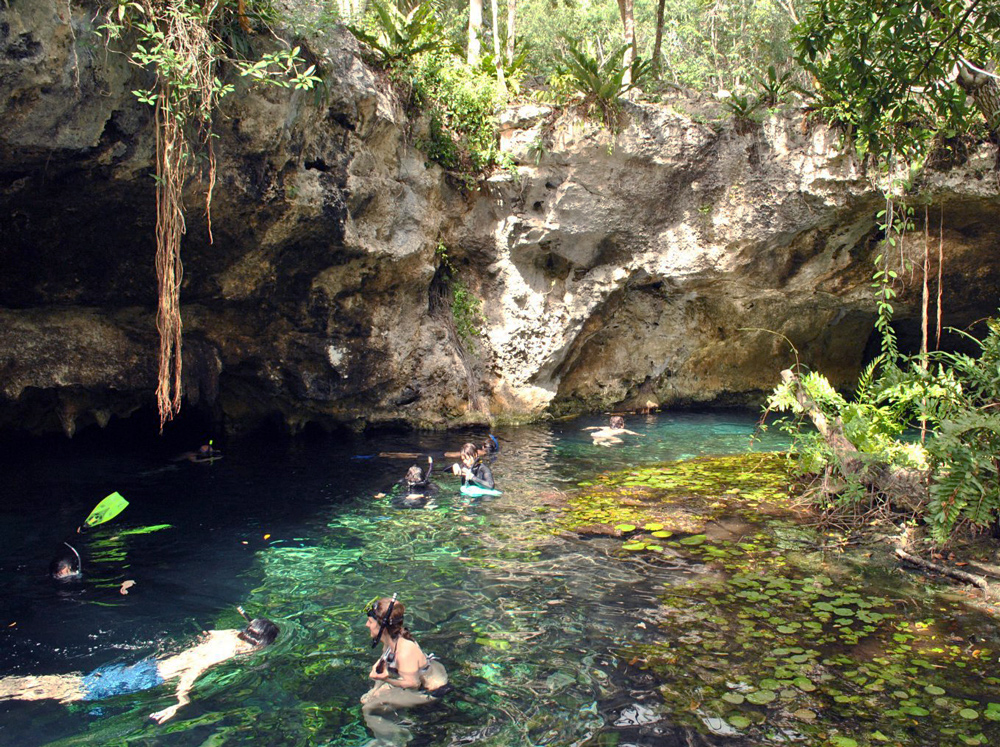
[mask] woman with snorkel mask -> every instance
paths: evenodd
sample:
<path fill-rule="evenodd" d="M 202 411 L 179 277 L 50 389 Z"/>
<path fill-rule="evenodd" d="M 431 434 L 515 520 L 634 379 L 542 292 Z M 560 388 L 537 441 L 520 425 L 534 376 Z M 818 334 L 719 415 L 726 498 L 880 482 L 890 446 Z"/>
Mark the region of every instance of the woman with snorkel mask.
<path fill-rule="evenodd" d="M 366 723 L 377 739 L 398 743 L 408 741 L 410 731 L 388 719 L 398 708 L 409 708 L 434 702 L 447 688 L 447 674 L 444 666 L 431 655 L 426 655 L 403 623 L 404 605 L 394 597 L 375 599 L 365 608 L 367 629 L 372 638 L 372 647 L 383 646 L 382 654 L 372 667 L 368 677 L 376 683 L 361 699 L 363 715 Z"/>

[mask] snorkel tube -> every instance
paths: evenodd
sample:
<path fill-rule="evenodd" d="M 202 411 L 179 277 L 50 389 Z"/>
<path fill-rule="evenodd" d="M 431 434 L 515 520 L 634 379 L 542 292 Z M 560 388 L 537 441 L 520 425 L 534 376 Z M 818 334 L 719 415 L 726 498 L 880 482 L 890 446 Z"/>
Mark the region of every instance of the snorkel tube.
<path fill-rule="evenodd" d="M 378 644 L 388 624 L 398 595 L 394 593 L 390 601 L 385 614 L 381 620 L 378 632 L 372 639 L 372 648 L 374 649 Z"/>
<path fill-rule="evenodd" d="M 242 606 L 237 606 L 236 609 L 239 613 L 245 620 L 249 624 L 253 622 L 252 618 L 247 614 Z"/>
<path fill-rule="evenodd" d="M 64 541 L 63 544 L 67 546 L 73 553 L 76 558 L 77 562 L 76 570 L 73 573 L 73 575 L 78 575 L 82 574 L 82 561 L 81 557 L 75 548 L 67 542 Z"/>

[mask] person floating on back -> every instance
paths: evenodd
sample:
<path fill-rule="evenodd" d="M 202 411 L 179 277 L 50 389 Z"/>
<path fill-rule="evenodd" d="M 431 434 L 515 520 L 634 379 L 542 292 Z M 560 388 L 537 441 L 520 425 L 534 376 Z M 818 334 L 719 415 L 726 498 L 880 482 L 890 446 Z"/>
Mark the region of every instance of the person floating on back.
<path fill-rule="evenodd" d="M 197 678 L 211 667 L 240 655 L 255 653 L 271 644 L 278 637 L 279 629 L 271 620 L 255 617 L 242 631 L 233 629 L 207 631 L 199 642 L 178 654 L 161 658 L 150 657 L 133 664 L 111 664 L 100 667 L 89 674 L 75 673 L 56 675 L 0 677 L 0 700 L 57 700 L 62 703 L 97 700 L 154 688 L 170 679 L 179 678 L 175 692 L 177 703 L 150 715 L 155 722 L 162 723 L 172 718 L 179 709 L 190 702 L 189 694 Z"/>
<path fill-rule="evenodd" d="M 625 434 L 643 436 L 641 434 L 625 429 L 625 422 L 623 416 L 611 416 L 608 426 L 593 426 L 582 429 L 592 431 L 591 436 L 595 445 L 609 446 L 623 443 L 623 440 L 618 437 Z"/>
<path fill-rule="evenodd" d="M 463 479 L 463 486 L 476 486 L 480 488 L 491 490 L 495 489 L 495 482 L 490 468 L 481 461 L 479 450 L 474 443 L 465 443 L 459 453 L 460 463 L 452 464 L 452 470 L 455 475 L 461 475 Z"/>

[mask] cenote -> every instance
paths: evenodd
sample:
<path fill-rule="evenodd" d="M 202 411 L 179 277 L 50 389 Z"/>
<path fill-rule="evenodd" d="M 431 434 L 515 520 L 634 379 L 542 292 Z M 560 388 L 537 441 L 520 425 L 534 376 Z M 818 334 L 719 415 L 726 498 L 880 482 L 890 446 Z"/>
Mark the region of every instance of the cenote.
<path fill-rule="evenodd" d="M 865 553 L 807 527 L 790 509 L 778 436 L 756 438 L 752 414 L 662 414 L 630 418 L 628 426 L 641 434 L 616 447 L 596 447 L 581 429 L 597 419 L 497 430 L 503 449 L 493 467 L 502 496 L 488 500 L 462 497 L 442 455 L 482 431 L 234 440 L 224 444 L 224 458 L 209 466 L 173 461 L 166 445 L 95 439 L 8 448 L 4 459 L 0 673 L 5 676 L 82 671 L 179 649 L 204 629 L 240 626 L 236 604 L 277 621 L 284 634 L 259 657 L 214 668 L 195 685 L 193 701 L 172 721 L 157 727 L 147 716 L 170 703 L 170 686 L 101 701 L 63 705 L 49 701 L 0 703 L 0 743 L 14 745 L 365 745 L 371 739 L 358 706 L 372 661 L 362 609 L 374 595 L 400 594 L 413 635 L 446 664 L 455 690 L 434 706 L 400 715 L 411 745 L 998 744 L 1000 727 L 995 628 L 957 589 L 864 557 Z M 101 498 L 116 489 L 132 504 L 118 517 L 79 540 L 86 576 L 81 583 L 55 583 L 44 574 L 51 555 Z M 413 451 L 438 457 L 440 493 L 425 510 L 396 509 L 385 496 L 414 460 L 380 455 Z"/>

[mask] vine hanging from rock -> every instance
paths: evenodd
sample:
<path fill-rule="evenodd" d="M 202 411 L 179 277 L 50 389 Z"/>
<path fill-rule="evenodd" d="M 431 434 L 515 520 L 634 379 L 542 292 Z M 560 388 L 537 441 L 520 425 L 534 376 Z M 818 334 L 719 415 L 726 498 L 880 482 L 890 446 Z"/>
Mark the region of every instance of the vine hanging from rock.
<path fill-rule="evenodd" d="M 151 87 L 133 91 L 137 98 L 155 109 L 156 149 L 156 266 L 158 287 L 157 326 L 159 338 L 157 401 L 161 427 L 180 411 L 182 396 L 182 323 L 179 297 L 182 279 L 181 242 L 186 230 L 183 192 L 186 182 L 197 175 L 199 162 L 204 163 L 205 203 L 209 239 L 212 243 L 211 206 L 216 177 L 216 159 L 213 147 L 212 119 L 220 100 L 235 89 L 232 83 L 224 83 L 217 73 L 220 61 L 230 61 L 241 76 L 282 87 L 306 90 L 319 82 L 314 65 L 305 66 L 300 47 L 285 46 L 254 61 L 237 55 L 225 39 L 251 31 L 250 17 L 266 22 L 260 11 L 266 9 L 266 3 L 249 0 L 118 0 L 105 12 L 103 28 L 110 42 L 124 42 L 128 60 L 155 76 Z"/>

